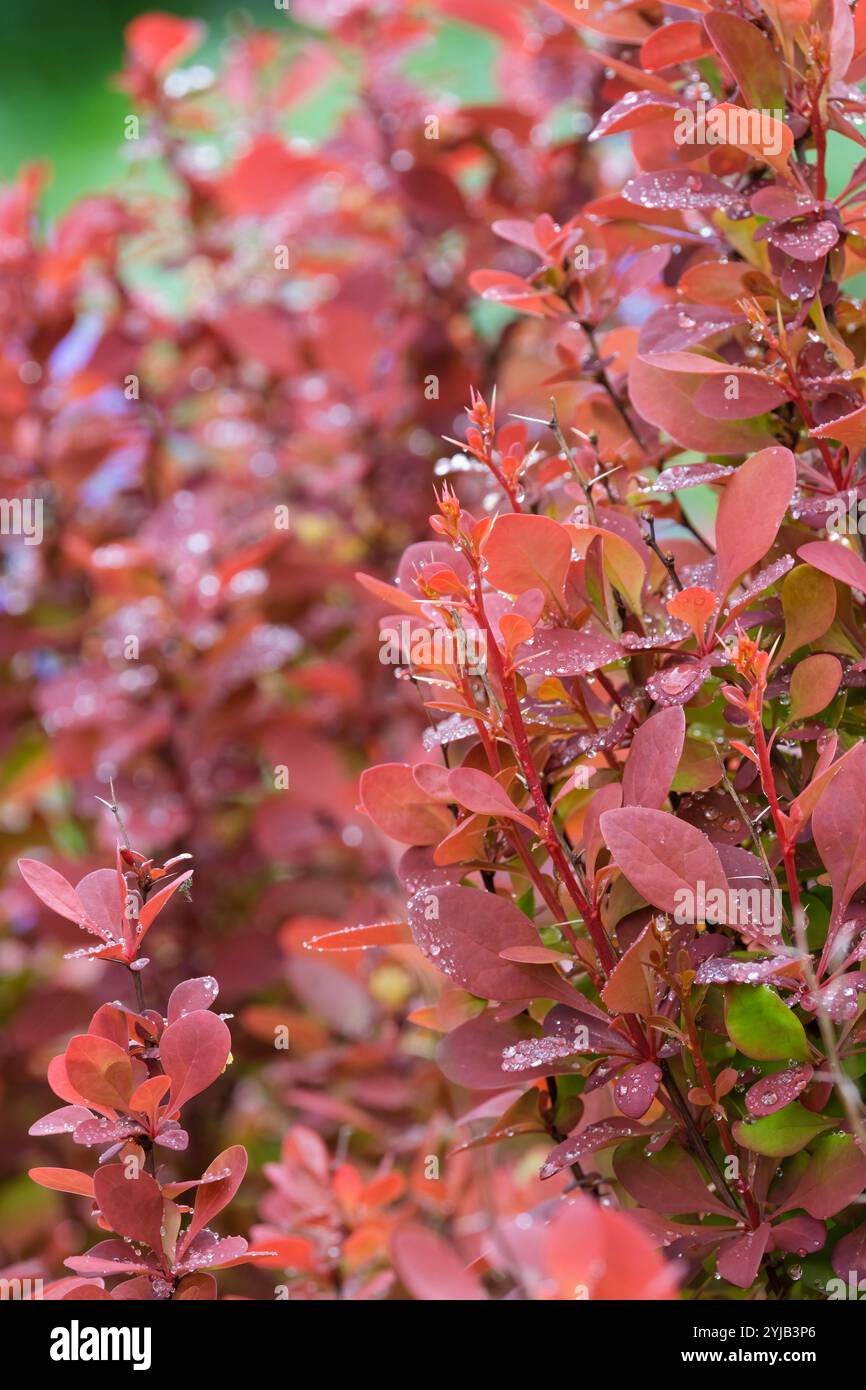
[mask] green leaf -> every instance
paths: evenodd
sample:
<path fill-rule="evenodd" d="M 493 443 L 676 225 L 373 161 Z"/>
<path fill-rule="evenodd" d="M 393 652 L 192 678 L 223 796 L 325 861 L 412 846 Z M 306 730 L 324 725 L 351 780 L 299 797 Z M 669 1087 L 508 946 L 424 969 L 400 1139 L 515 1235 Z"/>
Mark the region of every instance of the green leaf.
<path fill-rule="evenodd" d="M 809 1048 L 803 1025 L 769 986 L 736 985 L 727 990 L 726 1023 L 730 1038 L 744 1055 L 759 1060 L 788 1059 L 799 1061 L 809 1061 Z"/>
<path fill-rule="evenodd" d="M 750 1122 L 736 1122 L 733 1127 L 733 1135 L 737 1143 L 747 1149 L 769 1157 L 780 1158 L 795 1154 L 805 1147 L 816 1135 L 832 1127 L 835 1122 L 814 1114 L 796 1101 L 775 1113 Z"/>

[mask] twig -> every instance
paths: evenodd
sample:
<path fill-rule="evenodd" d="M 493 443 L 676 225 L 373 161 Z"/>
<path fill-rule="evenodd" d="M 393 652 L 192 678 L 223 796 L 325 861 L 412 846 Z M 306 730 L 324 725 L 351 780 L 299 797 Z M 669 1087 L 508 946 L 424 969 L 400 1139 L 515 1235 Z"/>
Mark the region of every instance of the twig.
<path fill-rule="evenodd" d="M 697 1126 L 679 1089 L 667 1060 L 659 1059 L 659 1065 L 662 1071 L 666 1090 L 685 1127 L 691 1145 L 703 1162 L 719 1193 L 741 1221 L 744 1217 L 744 1212 L 725 1179 Z"/>
<path fill-rule="evenodd" d="M 646 543 L 661 562 L 678 591 L 683 591 L 684 587 L 677 574 L 673 555 L 664 553 L 659 546 L 655 534 L 655 519 L 649 511 L 641 512 L 641 518 L 648 527 L 649 535 L 645 537 Z"/>
<path fill-rule="evenodd" d="M 111 797 L 110 802 L 101 797 L 95 798 L 111 811 L 116 821 L 123 846 L 127 850 L 131 850 L 131 844 L 129 838 L 117 800 L 113 779 L 109 779 L 109 785 Z M 134 970 L 129 966 L 129 972 L 133 978 L 137 1010 L 141 1015 L 145 1012 L 146 1004 L 140 970 Z M 153 1157 L 151 1152 L 148 1157 L 151 1161 Z"/>
<path fill-rule="evenodd" d="M 95 798 L 111 811 L 117 823 L 123 845 L 128 851 L 131 847 L 129 837 L 118 805 L 113 782 L 113 779 L 109 779 L 109 784 L 111 796 L 110 802 L 101 797 Z"/>

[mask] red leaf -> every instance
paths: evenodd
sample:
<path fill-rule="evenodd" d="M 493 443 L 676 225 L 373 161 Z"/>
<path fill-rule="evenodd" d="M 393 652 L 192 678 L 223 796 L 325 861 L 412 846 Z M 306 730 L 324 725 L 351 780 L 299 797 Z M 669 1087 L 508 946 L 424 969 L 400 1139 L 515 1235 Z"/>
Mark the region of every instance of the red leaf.
<path fill-rule="evenodd" d="M 92 1198 L 94 1194 L 93 1179 L 88 1175 L 71 1169 L 48 1167 L 37 1167 L 29 1170 L 28 1176 L 41 1186 L 59 1191 Z"/>
<path fill-rule="evenodd" d="M 347 926 L 306 939 L 303 943 L 305 949 L 321 953 L 363 950 L 407 944 L 411 944 L 412 938 L 406 923 L 402 921 L 389 921 L 377 923 Z"/>
<path fill-rule="evenodd" d="M 149 1254 L 136 1257 L 128 1244 L 121 1240 L 107 1240 L 99 1243 L 81 1256 L 67 1258 L 64 1262 L 67 1267 L 80 1274 L 100 1276 L 109 1276 L 121 1273 L 138 1273 L 143 1272 L 156 1273 L 160 1268 L 154 1256 Z"/>
<path fill-rule="evenodd" d="M 158 1183 L 144 1170 L 139 1171 L 136 1177 L 127 1176 L 126 1166 L 119 1164 L 111 1164 L 98 1170 L 94 1178 L 94 1197 L 103 1217 L 112 1230 L 120 1236 L 147 1245 L 161 1260 L 163 1256 L 162 1231 L 164 1220 L 164 1198 Z"/>
<path fill-rule="evenodd" d="M 596 634 L 554 628 L 537 630 L 531 647 L 524 643 L 517 650 L 515 663 L 523 676 L 540 675 L 556 675 L 561 677 L 587 674 L 623 657 L 623 649 L 619 644 Z"/>
<path fill-rule="evenodd" d="M 841 683 L 843 672 L 839 659 L 830 653 L 816 653 L 802 659 L 794 668 L 790 683 L 790 703 L 788 714 L 788 722 L 799 722 L 818 714 L 834 699 Z"/>
<path fill-rule="evenodd" d="M 645 808 L 629 807 L 605 812 L 600 821 L 602 831 L 614 861 L 632 885 L 648 902 L 666 912 L 674 913 L 684 900 L 678 896 L 683 890 L 695 895 L 697 883 L 702 881 L 706 895 L 712 890 L 720 890 L 727 895 L 728 885 L 718 854 L 706 835 L 690 824 L 664 812 Z"/>
<path fill-rule="evenodd" d="M 179 1247 L 178 1253 L 181 1257 L 197 1233 L 210 1223 L 217 1214 L 232 1200 L 242 1181 L 247 1167 L 247 1153 L 242 1145 L 234 1145 L 219 1154 L 204 1173 L 201 1184 L 197 1190 L 193 1215 Z"/>
<path fill-rule="evenodd" d="M 484 269 L 473 271 L 469 277 L 470 286 L 484 299 L 535 317 L 545 318 L 554 313 L 555 294 L 552 290 L 540 291 L 532 289 L 525 280 L 510 271 Z"/>
<path fill-rule="evenodd" d="M 799 1214 L 787 1220 L 776 1222 L 773 1231 L 773 1248 L 787 1252 L 801 1255 L 813 1253 L 823 1248 L 826 1240 L 826 1229 L 824 1223 L 804 1214 Z"/>
<path fill-rule="evenodd" d="M 845 973 L 826 984 L 818 992 L 819 1007 L 823 1009 L 832 1022 L 839 1024 L 850 1021 L 857 1016 L 860 1006 L 859 995 L 866 990 L 866 976 L 858 970 Z"/>
<path fill-rule="evenodd" d="M 826 422 L 810 430 L 813 437 L 835 439 L 848 448 L 849 458 L 855 459 L 866 445 L 866 404 L 843 416 Z M 824 541 L 812 544 L 829 544 Z"/>
<path fill-rule="evenodd" d="M 496 34 L 507 43 L 518 45 L 524 41 L 525 29 L 518 14 L 509 11 L 508 7 L 501 6 L 500 0 L 436 0 L 437 9 L 467 24 L 479 27 Z"/>
<path fill-rule="evenodd" d="M 550 1178 L 562 1169 L 580 1161 L 584 1157 L 599 1150 L 610 1147 L 634 1136 L 640 1136 L 645 1139 L 656 1132 L 653 1128 L 644 1126 L 634 1120 L 623 1118 L 611 1118 L 588 1126 L 575 1136 L 570 1136 L 551 1151 L 539 1174 L 541 1179 Z"/>
<path fill-rule="evenodd" d="M 650 91 L 636 92 L 632 91 L 605 109 L 588 138 L 594 141 L 607 135 L 627 131 L 656 122 L 666 117 L 669 121 L 680 105 L 679 97 Z"/>
<path fill-rule="evenodd" d="M 833 892 L 833 912 L 836 919 L 844 911 L 852 896 L 866 880 L 866 820 L 863 815 L 863 788 L 866 775 L 866 744 L 855 747 L 818 802 L 812 818 L 814 840 L 831 880 Z"/>
<path fill-rule="evenodd" d="M 313 1269 L 316 1263 L 316 1250 L 311 1241 L 299 1236 L 274 1236 L 250 1246 L 248 1253 L 257 1257 L 255 1261 L 257 1266 L 267 1268 L 281 1268 L 305 1271 Z"/>
<path fill-rule="evenodd" d="M 37 897 L 57 914 L 80 925 L 87 920 L 87 912 L 77 892 L 67 880 L 55 870 L 40 861 L 29 859 L 18 860 L 18 867 L 25 881 Z"/>
<path fill-rule="evenodd" d="M 717 586 L 720 595 L 726 595 L 737 579 L 763 559 L 773 544 L 792 497 L 796 481 L 796 466 L 791 451 L 782 447 L 770 447 L 755 454 L 741 466 L 727 484 L 720 503 L 716 524 Z"/>
<path fill-rule="evenodd" d="M 843 1237 L 834 1248 L 831 1261 L 835 1274 L 847 1283 L 853 1274 L 858 1281 L 866 1276 L 866 1222 Z M 858 1300 L 860 1296 L 858 1288 L 857 1293 Z"/>
<path fill-rule="evenodd" d="M 536 834 L 540 833 L 538 823 L 529 816 L 518 810 L 500 784 L 488 774 L 471 768 L 461 768 L 453 770 L 448 777 L 448 785 L 454 801 L 465 808 L 478 814 L 509 818 L 523 825 Z"/>
<path fill-rule="evenodd" d="M 104 1117 L 98 1118 L 92 1116 L 76 1127 L 73 1138 L 76 1144 L 87 1146 L 102 1146 L 119 1143 L 131 1138 L 139 1136 L 142 1132 L 142 1126 L 138 1120 L 124 1118 L 111 1120 Z"/>
<path fill-rule="evenodd" d="M 608 1009 L 620 1013 L 634 1013 L 647 1018 L 656 1012 L 656 997 L 658 990 L 658 978 L 651 963 L 654 956 L 658 962 L 661 954 L 659 945 L 653 933 L 653 925 L 650 920 L 614 967 L 602 992 L 602 997 Z"/>
<path fill-rule="evenodd" d="M 711 208 L 743 207 L 743 196 L 721 180 L 711 175 L 676 169 L 663 169 L 640 174 L 626 181 L 622 193 L 625 200 L 646 209 L 683 210 L 703 210 Z"/>
<path fill-rule="evenodd" d="M 220 203 L 228 214 L 236 216 L 266 216 L 276 213 L 288 202 L 299 187 L 327 170 L 327 164 L 319 157 L 291 150 L 278 135 L 268 133 L 259 135 L 221 180 L 217 190 Z"/>
<path fill-rule="evenodd" d="M 174 1303 L 179 1300 L 212 1301 L 218 1298 L 218 1287 L 215 1278 L 202 1270 L 184 1276 L 178 1281 L 173 1298 Z"/>
<path fill-rule="evenodd" d="M 60 1301 L 115 1301 L 115 1294 L 107 1290 L 94 1282 L 85 1282 L 77 1285 L 61 1296 Z M 149 1280 L 145 1280 L 148 1290 L 152 1287 Z"/>
<path fill-rule="evenodd" d="M 725 1243 L 719 1252 L 717 1259 L 717 1268 L 720 1275 L 729 1282 L 740 1288 L 749 1288 L 756 1278 L 772 1232 L 771 1224 L 764 1222 L 756 1229 Z"/>
<path fill-rule="evenodd" d="M 655 30 L 644 42 L 640 51 L 641 66 L 648 71 L 654 71 L 685 62 L 691 63 L 710 52 L 711 46 L 702 25 L 689 20 L 673 22 Z"/>
<path fill-rule="evenodd" d="M 434 965 L 463 988 L 484 998 L 502 1001 L 547 997 L 568 1003 L 576 1001 L 575 991 L 550 966 L 523 966 L 504 961 L 499 953 L 507 947 L 540 945 L 537 932 L 526 916 L 508 900 L 478 889 L 448 886 L 428 891 L 423 889 L 410 900 L 408 907 L 410 924 L 416 944 Z"/>
<path fill-rule="evenodd" d="M 504 1059 L 506 1053 L 520 1044 L 544 1041 L 529 1019 L 523 1016 L 503 1022 L 497 1021 L 489 1011 L 459 1026 L 445 1037 L 440 1047 L 437 1060 L 446 1077 L 454 1083 L 470 1090 L 492 1090 L 509 1088 L 523 1081 L 535 1081 L 539 1075 L 539 1068 L 529 1058 L 523 1068 L 505 1068 Z M 572 1073 L 576 1068 L 575 1063 L 562 1057 L 561 1049 L 556 1049 L 560 1054 L 559 1059 L 546 1060 L 544 1075 Z"/>
<path fill-rule="evenodd" d="M 583 829 L 584 837 L 584 857 L 588 881 L 594 881 L 598 857 L 605 846 L 600 824 L 600 818 L 607 810 L 620 808 L 622 803 L 622 785 L 617 783 L 608 783 L 598 789 L 593 795 L 586 812 Z"/>
<path fill-rule="evenodd" d="M 500 954 L 503 959 L 522 964 L 557 964 L 562 962 L 563 956 L 561 952 L 539 945 L 537 946 L 514 946 L 503 949 Z"/>
<path fill-rule="evenodd" d="M 450 1245 L 431 1231 L 416 1225 L 404 1225 L 396 1230 L 392 1239 L 391 1251 L 394 1266 L 401 1281 L 414 1299 L 421 1301 L 486 1301 L 487 1295 L 482 1285 L 465 1267 L 464 1263 Z"/>
<path fill-rule="evenodd" d="M 138 943 L 140 944 L 155 919 L 172 896 L 182 885 L 190 880 L 194 871 L 191 868 L 149 898 L 141 908 L 139 916 L 139 924 Z"/>
<path fill-rule="evenodd" d="M 668 371 L 656 365 L 651 357 L 635 356 L 629 370 L 629 394 L 634 407 L 642 418 L 667 433 L 684 448 L 716 455 L 743 454 L 762 447 L 770 438 L 766 429 L 758 420 L 716 420 L 703 415 L 696 408 L 695 399 L 706 378 L 698 372 L 688 373 Z"/>
<path fill-rule="evenodd" d="M 75 1104 L 71 1104 L 57 1109 L 47 1114 L 33 1124 L 27 1133 L 34 1136 L 42 1136 L 65 1133 L 73 1133 L 78 1125 L 92 1117 L 91 1111 L 83 1106 Z"/>
<path fill-rule="evenodd" d="M 366 769 L 360 779 L 360 806 L 385 835 L 404 844 L 415 845 L 427 845 L 436 844 L 453 829 L 454 821 L 450 812 L 423 792 L 408 765 L 393 763 Z"/>
<path fill-rule="evenodd" d="M 618 1077 L 614 1085 L 614 1097 L 618 1108 L 627 1118 L 640 1119 L 647 1111 L 653 1103 L 662 1075 L 661 1071 L 655 1063 L 647 1062 L 629 1068 Z"/>
<path fill-rule="evenodd" d="M 631 1216 L 602 1206 L 583 1194 L 571 1195 L 556 1211 L 545 1239 L 546 1270 L 559 1288 L 558 1297 L 564 1300 L 587 1298 L 593 1302 L 602 1301 L 667 1300 L 675 1298 L 676 1275 Z"/>
<path fill-rule="evenodd" d="M 823 541 L 807 542 L 797 550 L 799 557 L 808 564 L 846 585 L 866 594 L 866 562 L 859 556 L 839 542 Z"/>
<path fill-rule="evenodd" d="M 685 735 L 685 718 L 681 706 L 671 706 L 656 713 L 641 725 L 634 736 L 623 776 L 623 806 L 638 806 L 659 809 L 666 798 L 683 750 Z"/>
<path fill-rule="evenodd" d="M 667 1215 L 677 1215 L 689 1213 L 710 1213 L 731 1217 L 731 1209 L 712 1193 L 695 1162 L 677 1143 L 670 1142 L 657 1153 L 648 1156 L 645 1152 L 645 1141 L 623 1144 L 614 1157 L 614 1168 L 617 1178 L 640 1206 Z"/>
<path fill-rule="evenodd" d="M 71 1083 L 68 1075 L 65 1056 L 61 1054 L 52 1058 L 48 1065 L 47 1072 L 48 1083 L 55 1095 L 68 1102 L 72 1108 L 87 1108 L 89 1103 L 76 1089 Z M 113 1107 L 107 1107 L 109 1111 L 113 1114 Z M 100 1106 L 95 1108 L 102 1110 L 106 1107 Z"/>
<path fill-rule="evenodd" d="M 157 1111 L 168 1092 L 170 1087 L 170 1081 L 168 1077 L 163 1075 L 151 1076 L 139 1085 L 130 1097 L 128 1109 L 136 1114 L 144 1114 L 150 1127 L 155 1127 Z"/>
<path fill-rule="evenodd" d="M 121 1112 L 125 1111 L 133 1088 L 132 1064 L 129 1055 L 109 1039 L 87 1034 L 72 1038 L 65 1051 L 65 1070 L 71 1085 L 86 1102 L 99 1107 Z"/>
<path fill-rule="evenodd" d="M 829 1134 L 821 1137 L 815 1144 L 807 1166 L 780 1211 L 802 1208 L 814 1219 L 827 1220 L 860 1197 L 866 1184 L 866 1159 L 852 1136 L 848 1134 Z"/>
<path fill-rule="evenodd" d="M 810 1082 L 813 1075 L 813 1068 L 807 1065 L 789 1067 L 763 1078 L 750 1087 L 745 1096 L 746 1107 L 751 1114 L 759 1116 L 772 1114 L 797 1098 Z"/>
<path fill-rule="evenodd" d="M 117 873 L 110 868 L 96 870 L 82 878 L 76 886 L 76 891 L 90 923 L 106 943 L 122 941 L 124 905 L 119 893 Z"/>
<path fill-rule="evenodd" d="M 217 998 L 219 991 L 218 983 L 212 975 L 185 980 L 176 986 L 169 997 L 167 1015 L 168 1025 L 192 1012 L 210 1008 Z"/>
<path fill-rule="evenodd" d="M 707 622 L 715 611 L 717 604 L 716 594 L 700 585 L 683 589 L 666 602 L 666 607 L 671 615 L 690 626 L 700 644 L 703 640 Z"/>
<path fill-rule="evenodd" d="M 181 18 L 175 15 L 159 12 L 140 14 L 127 25 L 124 34 L 127 47 L 136 64 L 150 74 L 159 75 L 178 63 L 197 48 L 203 40 L 205 28 L 201 22 Z"/>
<path fill-rule="evenodd" d="M 744 105 L 770 112 L 784 107 L 785 79 L 780 60 L 769 38 L 754 24 L 734 15 L 712 11 L 704 19 L 704 27 L 716 50 L 721 56 L 739 86 Z"/>
<path fill-rule="evenodd" d="M 571 538 L 563 525 L 547 516 L 511 513 L 501 515 L 496 519 L 482 545 L 482 552 L 487 564 L 486 578 L 494 587 L 509 595 L 517 595 L 531 588 L 541 589 L 551 605 L 562 610 L 565 584 L 571 562 Z"/>
<path fill-rule="evenodd" d="M 174 1114 L 190 1099 L 208 1087 L 221 1073 L 228 1059 L 231 1043 L 229 1031 L 222 1019 L 209 1011 L 200 1010 L 180 1019 L 165 1029 L 160 1042 L 160 1057 L 164 1070 L 171 1080 L 172 1088 L 169 1105 L 170 1113 Z"/>

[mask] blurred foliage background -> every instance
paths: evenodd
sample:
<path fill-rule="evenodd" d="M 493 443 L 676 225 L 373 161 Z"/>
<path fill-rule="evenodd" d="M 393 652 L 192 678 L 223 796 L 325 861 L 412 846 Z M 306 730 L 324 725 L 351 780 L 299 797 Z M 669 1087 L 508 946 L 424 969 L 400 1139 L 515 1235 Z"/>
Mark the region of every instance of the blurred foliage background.
<path fill-rule="evenodd" d="M 37 7 L 0 8 L 0 49 L 3 80 L 0 86 L 0 180 L 10 179 L 24 163 L 47 159 L 53 173 L 43 203 L 46 216 L 56 215 L 83 193 L 104 191 L 124 178 L 123 121 L 131 106 L 127 97 L 112 87 L 111 78 L 121 67 L 124 25 L 143 9 L 139 0 L 79 0 L 71 6 L 63 0 L 45 0 Z M 424 45 L 407 65 L 407 71 L 468 103 L 491 101 L 495 95 L 494 66 L 500 44 L 494 36 L 471 25 L 445 22 L 432 43 Z M 289 10 L 277 9 L 272 0 L 240 7 L 232 0 L 168 0 L 159 7 L 170 13 L 203 19 L 208 25 L 208 39 L 195 57 L 199 63 L 214 60 L 228 34 L 250 25 L 294 33 L 300 46 L 309 31 L 294 21 Z M 328 134 L 340 113 L 352 103 L 351 85 L 337 80 L 292 114 L 288 127 L 294 135 L 315 141 Z M 829 139 L 831 190 L 846 181 L 858 158 L 854 145 L 831 133 Z"/>
<path fill-rule="evenodd" d="M 56 215 L 82 194 L 107 190 L 124 178 L 123 120 L 131 108 L 129 98 L 112 86 L 111 79 L 122 67 L 124 25 L 144 8 L 138 0 L 77 0 L 73 6 L 62 0 L 45 0 L 37 7 L 0 7 L 0 68 L 0 180 L 9 180 L 25 162 L 47 161 L 53 173 L 42 204 L 48 216 Z M 457 94 L 466 102 L 491 101 L 495 91 L 492 70 L 499 44 L 492 36 L 466 24 L 448 23 L 407 65 L 407 71 Z M 292 32 L 301 46 L 308 31 L 268 0 L 241 8 L 232 0 L 170 0 L 158 7 L 167 12 L 205 20 L 209 36 L 194 60 L 205 64 L 216 59 L 227 35 L 248 25 Z M 337 80 L 291 115 L 291 133 L 312 140 L 323 137 L 352 99 L 351 85 Z"/>

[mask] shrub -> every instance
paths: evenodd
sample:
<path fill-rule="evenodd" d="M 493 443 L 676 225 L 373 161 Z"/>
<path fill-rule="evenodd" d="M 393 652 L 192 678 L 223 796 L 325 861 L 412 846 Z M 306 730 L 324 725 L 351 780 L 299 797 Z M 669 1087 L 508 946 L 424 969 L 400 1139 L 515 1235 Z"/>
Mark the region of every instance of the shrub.
<path fill-rule="evenodd" d="M 535 219 L 499 221 L 496 232 L 520 252 L 520 269 L 476 271 L 478 292 L 532 318 L 558 359 L 531 420 L 502 419 L 502 400 L 474 394 L 464 443 L 438 495 L 431 543 L 410 549 L 393 588 L 363 579 L 412 634 L 403 656 L 433 723 L 421 759 L 372 766 L 360 779 L 363 808 L 384 834 L 407 848 L 399 866 L 413 941 L 445 981 L 430 1025 L 443 1034 L 438 1063 L 453 1083 L 503 1100 L 476 1110 L 489 1142 L 505 1149 L 527 1131 L 550 1136 L 541 1179 L 571 1172 L 570 1188 L 600 1188 L 654 1247 L 688 1298 L 731 1287 L 770 1297 L 821 1297 L 863 1270 L 860 1196 L 866 1183 L 862 1100 L 866 857 L 863 852 L 865 567 L 859 522 L 866 415 L 861 386 L 865 318 L 849 282 L 864 269 L 863 166 L 831 192 L 827 160 L 828 132 L 860 143 L 865 32 L 847 6 L 766 3 L 749 18 L 716 10 L 664 26 L 626 6 L 602 17 L 550 1 L 570 25 L 614 42 L 593 141 L 629 132 L 638 173 L 561 220 L 539 205 Z M 536 1220 L 569 1223 L 573 1261 L 596 1240 L 590 1207 L 567 1191 Z M 657 1296 L 622 1284 L 594 1296 Z"/>
<path fill-rule="evenodd" d="M 129 181 L 39 226 L 40 170 L 26 170 L 0 200 L 1 431 L 11 504 L 39 503 L 39 545 L 6 536 L 0 624 L 18 729 L 4 749 L 7 845 L 44 906 L 96 931 L 92 960 L 57 965 L 68 936 L 14 881 L 5 886 L 4 1079 L 28 1117 L 8 1127 L 5 1176 L 32 1162 L 22 1141 L 45 1070 L 65 1106 L 33 1131 L 104 1151 L 94 1178 L 65 1167 L 33 1170 L 65 1203 L 11 1234 L 11 1270 L 74 1270 L 48 1297 L 214 1297 L 212 1269 L 250 1262 L 230 1291 L 305 1299 L 566 1299 L 842 1296 L 862 1270 L 864 854 L 861 845 L 865 559 L 861 558 L 864 318 L 854 278 L 865 271 L 863 167 L 835 177 L 827 152 L 859 145 L 866 40 L 861 13 L 824 0 L 774 0 L 740 15 L 713 9 L 667 24 L 662 6 L 579 9 L 568 0 L 502 7 L 480 0 L 334 5 L 297 0 L 287 34 L 239 28 L 215 71 L 195 61 L 201 24 L 143 14 L 127 30 Z M 446 17 L 496 36 L 494 96 L 463 103 L 408 77 L 407 63 Z M 266 1177 L 251 1247 L 207 1226 L 234 1195 L 247 1160 Z M 152 861 L 121 846 L 118 877 L 95 801 L 115 779 L 133 842 L 166 859 L 166 889 Z M 152 933 L 143 998 L 141 935 L 185 876 L 176 857 L 189 844 L 197 862 L 195 902 L 173 901 L 176 938 Z M 352 97 L 318 144 L 293 137 L 299 106 L 333 82 Z M 229 1061 L 228 1029 L 214 1011 L 214 975 L 239 1014 L 226 1109 L 187 1108 Z M 110 1239 L 85 1252 L 75 1219 L 92 1197 Z M 170 1178 L 162 1151 L 183 1152 L 190 1181 Z M 128 1002 L 104 1003 L 121 966 Z M 422 536 L 436 478 L 433 540 Z"/>
<path fill-rule="evenodd" d="M 79 1276 L 49 1284 L 48 1295 L 61 1299 L 216 1299 L 216 1282 L 209 1270 L 231 1267 L 256 1258 L 242 1237 L 219 1237 L 208 1225 L 231 1200 L 247 1169 L 247 1150 L 235 1144 L 218 1155 L 198 1180 L 170 1182 L 157 1160 L 158 1149 L 184 1152 L 190 1137 L 180 1123 L 184 1107 L 217 1080 L 230 1060 L 230 1034 L 224 1018 L 210 1011 L 219 989 L 211 976 L 184 980 L 171 992 L 166 1015 L 146 1007 L 142 976 L 149 962 L 142 952 L 143 940 L 174 893 L 189 884 L 193 870 L 180 871 L 177 858 L 159 867 L 127 846 L 118 845 L 116 868 L 91 871 L 75 886 L 39 860 L 21 860 L 19 867 L 29 887 L 48 908 L 98 939 L 98 945 L 70 953 L 118 963 L 129 971 L 135 983 L 136 1009 L 109 1002 L 98 1008 L 85 1034 L 75 1035 L 48 1067 L 49 1084 L 64 1104 L 33 1124 L 33 1135 L 71 1134 L 74 1144 L 101 1150 L 95 1175 L 60 1167 L 34 1167 L 28 1176 L 45 1188 L 92 1198 L 98 1225 L 115 1236 L 64 1262 Z M 116 1275 L 129 1275 L 108 1292 L 103 1280 Z M 195 1190 L 194 1206 L 175 1200 Z"/>

